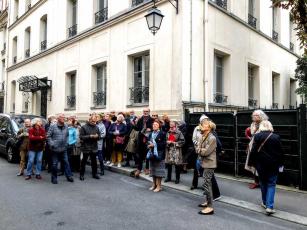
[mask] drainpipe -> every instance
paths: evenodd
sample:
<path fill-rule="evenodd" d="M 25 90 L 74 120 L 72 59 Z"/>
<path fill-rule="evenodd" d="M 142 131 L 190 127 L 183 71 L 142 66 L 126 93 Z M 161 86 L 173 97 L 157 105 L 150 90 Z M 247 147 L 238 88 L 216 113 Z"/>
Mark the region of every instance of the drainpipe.
<path fill-rule="evenodd" d="M 204 60 L 203 61 L 203 81 L 204 93 L 205 111 L 208 112 L 209 110 L 209 91 L 208 79 L 209 71 L 208 66 L 209 68 L 208 62 L 209 64 L 209 54 L 208 39 L 209 41 L 208 32 L 208 0 L 204 0 L 203 7 L 203 35 L 204 43 L 203 52 L 203 56 Z"/>
<path fill-rule="evenodd" d="M 190 86 L 189 93 L 189 100 L 191 103 L 192 99 L 192 75 L 193 71 L 192 66 L 193 56 L 192 53 L 193 55 L 192 47 L 193 49 L 192 42 L 193 38 L 192 35 L 193 30 L 192 27 L 192 21 L 193 23 L 192 16 L 192 6 L 193 8 L 192 0 L 190 0 L 190 77 L 189 82 Z"/>

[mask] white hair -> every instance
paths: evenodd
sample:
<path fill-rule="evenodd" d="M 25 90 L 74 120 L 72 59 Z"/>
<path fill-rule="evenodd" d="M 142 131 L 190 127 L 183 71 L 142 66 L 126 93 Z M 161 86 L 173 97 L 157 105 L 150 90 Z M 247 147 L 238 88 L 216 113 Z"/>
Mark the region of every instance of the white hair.
<path fill-rule="evenodd" d="M 266 114 L 266 113 L 261 110 L 255 110 L 253 113 L 253 115 L 259 115 L 261 121 L 269 120 L 269 118 Z"/>
<path fill-rule="evenodd" d="M 41 119 L 39 118 L 34 118 L 34 120 L 33 118 L 31 122 L 32 126 L 34 126 L 39 122 L 41 122 Z"/>
<path fill-rule="evenodd" d="M 117 121 L 124 121 L 125 118 L 124 117 L 122 114 L 119 114 L 117 117 Z"/>
<path fill-rule="evenodd" d="M 265 120 L 261 122 L 259 126 L 259 130 L 260 132 L 263 131 L 269 131 L 273 132 L 274 130 L 272 125 L 270 121 L 266 120 Z"/>
<path fill-rule="evenodd" d="M 201 123 L 206 119 L 209 119 L 209 117 L 204 114 L 202 115 L 201 116 L 199 120 L 200 124 Z"/>

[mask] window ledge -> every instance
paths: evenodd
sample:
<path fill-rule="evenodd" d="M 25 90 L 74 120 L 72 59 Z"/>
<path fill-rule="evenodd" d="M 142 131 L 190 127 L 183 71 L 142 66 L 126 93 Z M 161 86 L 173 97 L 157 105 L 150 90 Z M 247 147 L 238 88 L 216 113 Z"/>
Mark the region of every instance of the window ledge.
<path fill-rule="evenodd" d="M 127 108 L 140 107 L 147 107 L 150 105 L 147 103 L 134 103 L 136 104 L 131 104 L 126 106 Z"/>
<path fill-rule="evenodd" d="M 75 111 L 77 109 L 75 108 L 64 108 L 64 111 Z"/>
<path fill-rule="evenodd" d="M 94 106 L 90 107 L 91 110 L 100 109 L 106 109 L 106 106 Z"/>

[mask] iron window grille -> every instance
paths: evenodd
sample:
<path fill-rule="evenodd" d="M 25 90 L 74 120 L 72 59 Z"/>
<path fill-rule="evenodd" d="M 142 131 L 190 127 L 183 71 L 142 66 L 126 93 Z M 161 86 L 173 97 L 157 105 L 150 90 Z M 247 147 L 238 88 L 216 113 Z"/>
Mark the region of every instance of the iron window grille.
<path fill-rule="evenodd" d="M 250 98 L 248 100 L 248 106 L 253 108 L 257 107 L 257 100 Z"/>
<path fill-rule="evenodd" d="M 77 24 L 74 25 L 69 28 L 68 29 L 68 36 L 71 37 L 75 36 L 77 33 Z"/>
<path fill-rule="evenodd" d="M 149 88 L 148 86 L 145 86 L 141 87 L 133 87 L 129 88 L 130 92 L 130 100 L 132 104 L 148 103 L 149 101 Z"/>
<path fill-rule="evenodd" d="M 46 50 L 47 46 L 47 40 L 43 40 L 42 42 L 41 40 L 41 51 Z"/>
<path fill-rule="evenodd" d="M 25 52 L 25 57 L 28 58 L 30 57 L 30 49 L 26 49 Z"/>
<path fill-rule="evenodd" d="M 69 95 L 71 96 L 67 96 L 67 107 L 70 108 L 75 108 L 76 104 L 76 96 L 74 95 Z"/>
<path fill-rule="evenodd" d="M 214 102 L 216 103 L 223 104 L 227 104 L 228 98 L 228 96 L 227 96 L 222 93 L 218 93 L 214 94 Z"/>
<path fill-rule="evenodd" d="M 98 92 L 93 92 L 93 103 L 95 107 L 104 106 L 106 105 L 106 92 L 102 91 Z"/>
<path fill-rule="evenodd" d="M 95 24 L 96 24 L 106 21 L 108 17 L 108 9 L 107 7 L 95 13 Z"/>
<path fill-rule="evenodd" d="M 249 14 L 248 15 L 248 24 L 254 28 L 256 29 L 257 25 L 257 17 L 256 19 L 253 15 Z"/>
<path fill-rule="evenodd" d="M 272 37 L 274 41 L 278 42 L 278 33 L 277 32 L 273 30 L 272 33 Z"/>
<path fill-rule="evenodd" d="M 13 63 L 16 64 L 17 62 L 17 56 L 14 56 L 13 59 Z"/>

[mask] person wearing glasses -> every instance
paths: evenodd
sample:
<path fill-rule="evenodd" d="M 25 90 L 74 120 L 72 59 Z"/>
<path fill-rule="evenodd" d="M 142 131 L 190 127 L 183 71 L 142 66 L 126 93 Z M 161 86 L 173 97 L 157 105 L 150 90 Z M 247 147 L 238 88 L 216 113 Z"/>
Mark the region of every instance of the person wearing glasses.
<path fill-rule="evenodd" d="M 136 129 L 139 133 L 138 138 L 138 149 L 137 166 L 138 164 L 137 170 L 135 173 L 135 177 L 138 178 L 143 168 L 143 162 L 146 156 L 147 152 L 147 142 L 149 135 L 151 132 L 154 119 L 150 116 L 150 110 L 149 108 L 145 108 L 144 110 L 143 108 L 143 116 L 138 120 L 136 125 Z M 149 173 L 149 162 L 150 161 L 146 160 L 146 165 L 144 171 L 147 176 Z"/>

